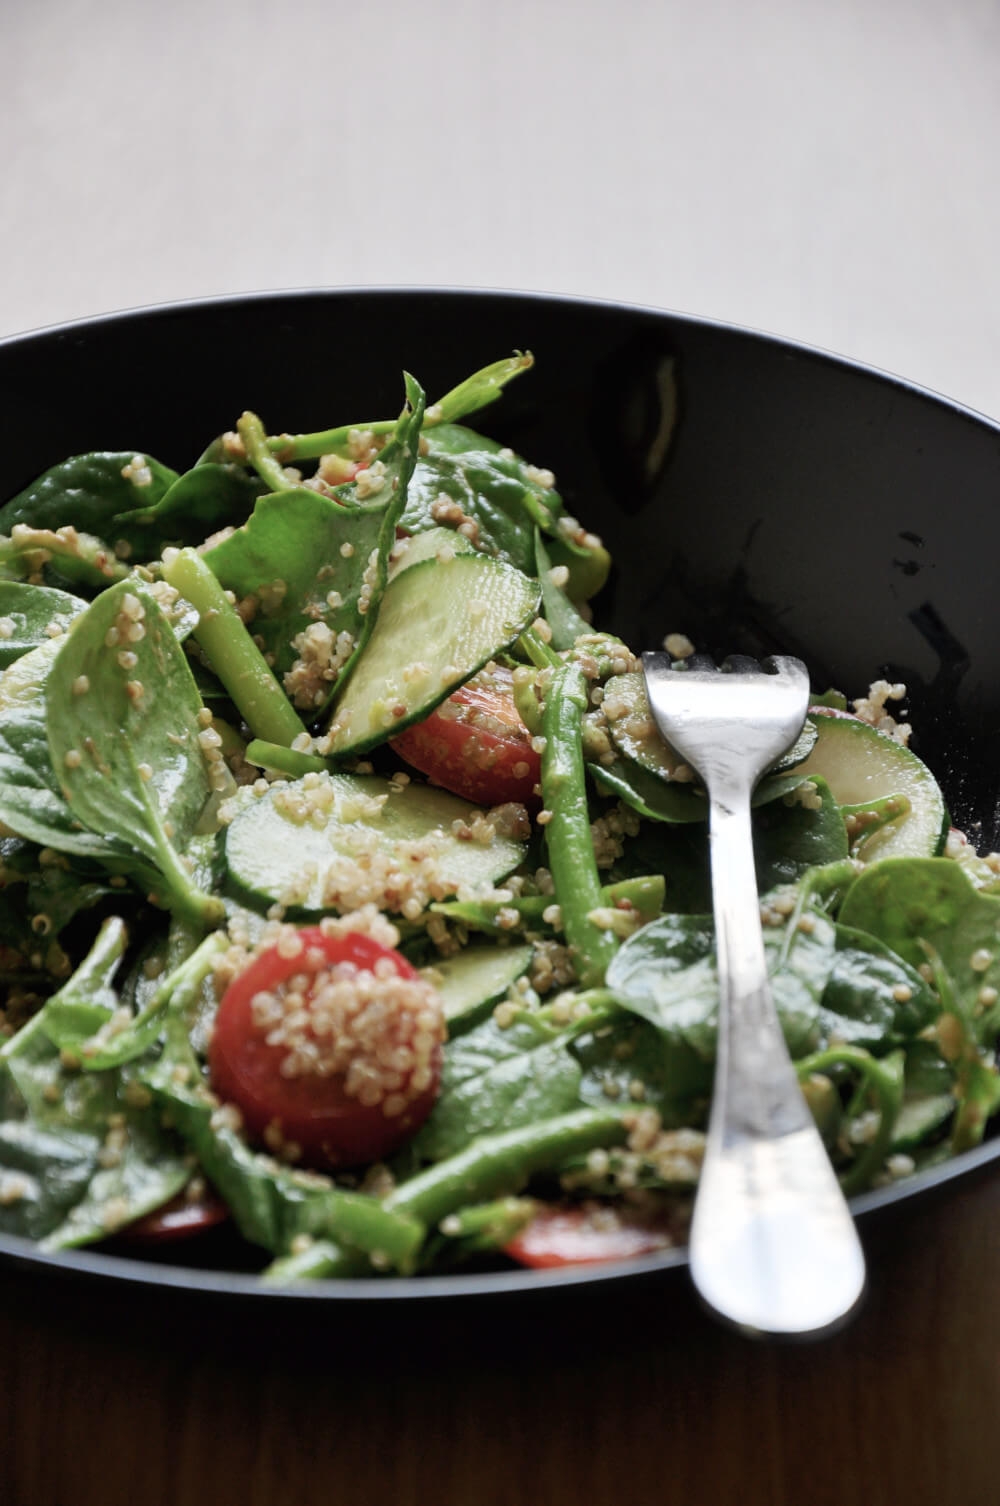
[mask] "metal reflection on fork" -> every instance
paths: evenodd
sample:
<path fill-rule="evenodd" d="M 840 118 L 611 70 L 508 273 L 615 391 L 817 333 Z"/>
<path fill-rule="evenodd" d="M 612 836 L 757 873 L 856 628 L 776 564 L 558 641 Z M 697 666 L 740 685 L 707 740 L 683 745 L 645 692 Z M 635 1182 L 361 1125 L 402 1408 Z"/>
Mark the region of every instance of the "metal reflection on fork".
<path fill-rule="evenodd" d="M 649 702 L 659 732 L 704 780 L 709 800 L 712 889 L 720 992 L 717 1061 L 705 1158 L 695 1204 L 690 1241 L 691 1276 L 703 1300 L 721 1316 L 745 1330 L 768 1335 L 817 1334 L 837 1326 L 857 1304 L 865 1284 L 864 1259 L 856 1229 L 816 1126 L 800 1090 L 771 997 L 761 927 L 750 818 L 750 797 L 761 776 L 790 747 L 802 729 L 808 705 L 809 676 L 799 660 L 782 657 L 758 661 L 733 656 L 718 670 L 702 656 L 677 669 L 666 653 L 648 652 L 641 656 Z"/>

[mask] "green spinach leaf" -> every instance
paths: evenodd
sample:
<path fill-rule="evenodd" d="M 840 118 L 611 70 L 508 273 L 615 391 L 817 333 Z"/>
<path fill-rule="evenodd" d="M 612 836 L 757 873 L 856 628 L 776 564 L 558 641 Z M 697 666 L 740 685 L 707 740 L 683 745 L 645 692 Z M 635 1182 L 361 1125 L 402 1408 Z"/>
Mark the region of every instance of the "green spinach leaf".
<path fill-rule="evenodd" d="M 840 911 L 841 923 L 880 938 L 913 969 L 927 963 L 927 946 L 933 949 L 947 974 L 976 1037 L 981 1045 L 993 1045 L 1000 1025 L 1000 896 L 976 890 L 962 866 L 946 858 L 898 858 L 887 858 L 863 871 L 849 889 Z"/>
<path fill-rule="evenodd" d="M 361 480 L 341 486 L 334 498 L 303 487 L 262 496 L 245 525 L 206 553 L 205 559 L 223 585 L 245 601 L 253 597 L 256 611 L 251 624 L 296 704 L 318 715 L 348 675 L 373 627 L 387 576 L 388 560 L 415 463 L 424 405 L 422 389 L 408 378 L 408 406 L 398 424 L 396 434 Z M 323 650 L 310 651 L 309 632 L 323 630 Z M 307 671 L 312 657 L 320 663 L 315 675 Z"/>
<path fill-rule="evenodd" d="M 154 885 L 156 871 L 144 862 L 130 845 L 85 828 L 66 802 L 52 765 L 47 734 L 46 692 L 47 678 L 62 643 L 53 639 L 21 657 L 0 676 L 0 822 L 21 837 L 64 854 L 98 860 L 113 872 L 133 872 L 146 890 Z"/>
<path fill-rule="evenodd" d="M 419 1156 L 436 1161 L 458 1152 L 478 1136 L 540 1122 L 578 1106 L 582 1069 L 568 1047 L 581 1027 L 558 1031 L 524 1011 L 505 1029 L 492 1017 L 451 1041 L 446 1048 L 440 1094 L 431 1114 L 416 1139 L 414 1148 Z"/>
<path fill-rule="evenodd" d="M 624 1006 L 656 1025 L 670 1039 L 681 1039 L 705 1061 L 714 1059 L 717 1032 L 718 980 L 714 951 L 714 930 L 710 917 L 668 914 L 652 922 L 623 944 L 608 969 L 607 986 Z M 821 911 L 809 908 L 800 919 L 808 923 L 801 928 L 795 913 L 785 925 L 765 927 L 764 936 L 773 996 L 791 1056 L 796 1057 L 817 1049 L 822 1039 L 821 999 L 834 964 L 835 934 L 833 924 Z"/>
<path fill-rule="evenodd" d="M 557 493 L 537 481 L 533 468 L 511 452 L 458 425 L 441 425 L 426 432 L 426 453 L 421 456 L 413 476 L 401 525 L 413 534 L 439 526 L 444 519 L 441 505 L 453 504 L 457 521 L 467 521 L 475 527 L 474 543 L 480 549 L 510 563 L 527 574 L 536 575 L 535 525 L 548 534 L 556 532 L 563 508 Z"/>
<path fill-rule="evenodd" d="M 888 1049 L 912 1039 L 937 1018 L 939 1005 L 932 991 L 919 972 L 877 938 L 838 923 L 836 927 L 836 952 L 833 968 L 823 994 L 821 1012 L 824 1035 L 881 1054 Z"/>
<path fill-rule="evenodd" d="M 128 529 L 130 536 L 139 540 L 142 558 L 149 559 L 159 554 L 166 545 L 199 545 L 216 530 L 242 524 L 261 495 L 263 488 L 259 478 L 242 467 L 231 463 L 209 463 L 195 467 L 177 477 L 157 499 L 117 515 L 116 527 Z"/>
<path fill-rule="evenodd" d="M 120 583 L 97 598 L 62 645 L 46 680 L 46 721 L 51 761 L 71 813 L 93 831 L 107 832 L 132 848 L 161 875 L 156 890 L 170 907 L 210 924 L 221 916 L 221 903 L 199 890 L 182 858 L 214 789 L 199 741 L 201 705 L 185 654 L 153 596 L 135 579 Z"/>
<path fill-rule="evenodd" d="M 32 649 L 62 635 L 76 616 L 85 610 L 87 603 L 79 598 L 60 590 L 18 582 L 0 581 L 0 670 Z"/>
<path fill-rule="evenodd" d="M 0 532 L 11 532 L 16 525 L 55 530 L 70 525 L 78 531 L 101 535 L 113 545 L 120 539 L 134 547 L 142 545 L 142 532 L 125 523 L 117 527 L 117 519 L 135 509 L 147 509 L 157 504 L 177 478 L 178 474 L 152 457 L 134 452 L 93 452 L 72 457 L 49 469 L 0 508 Z"/>

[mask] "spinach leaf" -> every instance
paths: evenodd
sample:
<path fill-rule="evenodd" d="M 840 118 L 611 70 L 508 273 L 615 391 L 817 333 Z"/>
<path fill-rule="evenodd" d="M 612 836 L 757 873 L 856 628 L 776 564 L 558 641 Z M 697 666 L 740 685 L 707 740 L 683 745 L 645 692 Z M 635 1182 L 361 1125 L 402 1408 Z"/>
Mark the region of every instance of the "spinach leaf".
<path fill-rule="evenodd" d="M 53 639 L 21 657 L 0 676 L 0 819 L 7 828 L 23 838 L 62 853 L 99 860 L 113 872 L 133 872 L 146 890 L 154 885 L 156 871 L 142 861 L 131 846 L 84 827 L 66 802 L 52 766 L 47 733 L 46 706 L 47 677 L 62 643 Z"/>
<path fill-rule="evenodd" d="M 142 558 L 149 559 L 159 554 L 166 545 L 200 545 L 208 535 L 228 525 L 236 526 L 244 522 L 263 490 L 259 477 L 232 463 L 205 463 L 178 476 L 158 498 L 117 515 L 116 527 L 128 529 L 130 536 L 138 539 Z"/>
<path fill-rule="evenodd" d="M 580 614 L 572 603 L 563 587 L 555 584 L 551 576 L 552 560 L 543 542 L 541 531 L 535 528 L 535 561 L 542 594 L 542 603 L 545 617 L 552 631 L 551 646 L 557 651 L 570 650 L 578 637 L 591 632 L 591 626 Z"/>
<path fill-rule="evenodd" d="M 408 407 L 378 462 L 356 481 L 338 488 L 335 498 L 301 487 L 261 497 L 245 525 L 206 553 L 205 558 L 223 586 L 244 600 L 254 598 L 257 609 L 251 625 L 296 704 L 318 714 L 348 674 L 373 627 L 388 570 L 388 559 L 413 472 L 424 405 L 423 391 L 408 377 Z M 331 646 L 319 679 L 294 667 L 308 661 L 308 630 L 322 627 Z"/>
<path fill-rule="evenodd" d="M 523 1010 L 510 1025 L 502 1029 L 492 1017 L 451 1041 L 446 1048 L 440 1093 L 432 1113 L 414 1141 L 415 1153 L 435 1162 L 459 1151 L 480 1135 L 534 1124 L 578 1106 L 582 1069 L 567 1047 L 580 1031 L 580 1025 L 559 1032 Z"/>
<path fill-rule="evenodd" d="M 456 504 L 463 518 L 476 525 L 476 547 L 512 564 L 529 575 L 536 575 L 535 525 L 548 534 L 555 532 L 563 509 L 558 494 L 535 479 L 533 468 L 507 450 L 458 425 L 441 425 L 425 432 L 427 452 L 420 457 L 413 476 L 401 525 L 413 534 L 441 525 L 441 502 Z"/>
<path fill-rule="evenodd" d="M 70 1209 L 65 1219 L 43 1240 L 43 1248 L 51 1250 L 75 1248 L 107 1238 L 109 1234 L 159 1208 L 180 1192 L 191 1178 L 191 1166 L 182 1140 L 164 1131 L 158 1113 L 152 1107 L 138 1109 L 125 1098 L 125 1110 L 119 1107 L 109 1126 L 98 1154 L 98 1163 L 82 1198 Z"/>
<path fill-rule="evenodd" d="M 120 516 L 138 508 L 147 509 L 156 505 L 177 478 L 177 473 L 148 456 L 131 452 L 94 452 L 72 457 L 49 469 L 0 508 L 0 532 L 10 532 L 17 525 L 54 530 L 69 525 L 80 531 L 105 536 L 113 545 L 120 539 L 135 547 L 142 545 L 142 530 L 117 522 Z"/>
<path fill-rule="evenodd" d="M 670 1040 L 681 1039 L 705 1061 L 714 1059 L 717 1032 L 718 978 L 714 953 L 714 931 L 710 917 L 668 914 L 652 922 L 623 944 L 608 969 L 607 984 L 621 1004 L 656 1025 Z M 795 912 L 785 925 L 765 927 L 764 937 L 775 1007 L 792 1057 L 817 1049 L 823 1037 L 820 1002 L 834 962 L 835 934 L 832 922 L 820 911 L 809 907 L 802 918 L 809 924 L 801 930 Z"/>
<path fill-rule="evenodd" d="M 186 1182 L 191 1173 L 178 1142 L 164 1131 L 148 1099 L 137 1098 L 129 1078 L 114 1072 L 81 1073 L 49 1038 L 42 1023 L 52 1000 L 0 1051 L 0 1221 L 0 1229 L 43 1240 L 45 1248 L 66 1248 L 97 1240 L 165 1202 Z M 80 970 L 61 992 L 65 997 L 77 992 L 96 1001 L 93 1007 L 107 1016 L 117 1001 L 111 983 L 124 943 L 124 929 L 119 922 L 109 922 Z"/>
<path fill-rule="evenodd" d="M 976 889 L 962 867 L 946 858 L 898 858 L 887 858 L 863 871 L 849 889 L 840 911 L 840 922 L 878 937 L 915 969 L 928 961 L 926 947 L 932 947 L 947 975 L 979 1044 L 993 1045 L 1000 1022 L 1000 897 Z"/>
<path fill-rule="evenodd" d="M 221 903 L 199 890 L 180 855 L 193 836 L 213 789 L 199 741 L 200 700 L 185 655 L 154 597 L 134 578 L 105 591 L 78 620 L 55 658 L 46 685 L 46 721 L 51 761 L 72 814 L 93 831 L 105 831 L 132 847 L 161 876 L 154 888 L 170 907 L 209 923 L 221 916 Z"/>
<path fill-rule="evenodd" d="M 580 1036 L 570 1048 L 583 1070 L 578 1095 L 585 1104 L 607 1106 L 609 1101 L 626 1104 L 634 1100 L 637 1085 L 641 1085 L 642 1097 L 635 1107 L 648 1106 L 657 1110 L 665 1127 L 687 1126 L 702 1121 L 712 1087 L 711 1065 L 681 1037 L 663 1032 L 638 1014 L 624 1013 L 609 1024 Z"/>
<path fill-rule="evenodd" d="M 839 923 L 836 927 L 836 952 L 833 968 L 823 994 L 821 1014 L 824 1035 L 879 1053 L 913 1038 L 937 1017 L 939 1006 L 932 991 L 920 974 L 881 940 Z"/>
<path fill-rule="evenodd" d="M 59 1064 L 58 1051 L 39 1033 L 25 1042 L 15 1066 L 10 1059 L 0 1059 L 0 1231 L 39 1240 L 60 1224 L 69 1209 L 83 1196 L 95 1169 L 111 1104 L 105 1083 L 90 1079 L 85 1094 L 71 1092 L 72 1117 L 66 1112 L 64 1093 L 75 1086 Z"/>
<path fill-rule="evenodd" d="M 392 1213 L 371 1196 L 339 1190 L 324 1176 L 293 1170 L 252 1149 L 206 1089 L 181 1027 L 168 1032 L 167 1049 L 159 1060 L 136 1069 L 196 1155 L 203 1170 L 224 1199 L 245 1239 L 275 1254 L 288 1253 L 296 1236 L 335 1240 L 347 1250 L 378 1252 L 399 1268 L 409 1267 L 424 1236 L 423 1224 L 404 1214 Z"/>
<path fill-rule="evenodd" d="M 101 590 L 130 573 L 128 568 L 103 539 L 67 525 L 57 530 L 33 527 L 16 523 L 9 538 L 0 533 L 0 579 L 12 581 L 31 576 L 32 582 L 43 575 L 56 585 L 69 584 Z"/>
<path fill-rule="evenodd" d="M 807 869 L 848 858 L 849 846 L 845 825 L 839 807 L 824 779 L 817 776 L 809 780 L 815 791 L 813 798 L 821 800 L 819 807 L 803 803 L 801 790 L 756 808 L 753 819 L 755 859 L 759 890 L 765 892 L 781 884 L 795 882 Z"/>
<path fill-rule="evenodd" d="M 105 982 L 102 988 L 95 988 L 92 980 L 80 973 L 46 1003 L 41 1013 L 41 1026 L 54 1044 L 78 1057 L 82 1069 L 90 1071 L 122 1066 L 146 1054 L 155 1045 L 163 1030 L 165 1012 L 169 1009 L 186 1018 L 187 1010 L 201 1003 L 202 984 L 209 977 L 214 959 L 226 947 L 222 932 L 214 932 L 195 949 L 190 956 L 159 983 L 138 1013 L 133 1016 Z M 92 956 L 99 951 L 96 943 Z"/>
<path fill-rule="evenodd" d="M 59 860 L 51 850 L 41 857 L 45 849 L 16 837 L 0 838 L 0 885 L 5 901 L 0 911 L 0 942 L 16 950 L 32 952 L 39 948 L 47 951 L 62 931 L 79 913 L 96 905 L 116 892 L 107 882 L 107 876 L 97 865 L 82 862 L 75 865 L 65 858 Z"/>
<path fill-rule="evenodd" d="M 86 602 L 66 592 L 25 583 L 0 581 L 0 670 L 32 649 L 64 633 L 74 618 L 86 609 Z"/>

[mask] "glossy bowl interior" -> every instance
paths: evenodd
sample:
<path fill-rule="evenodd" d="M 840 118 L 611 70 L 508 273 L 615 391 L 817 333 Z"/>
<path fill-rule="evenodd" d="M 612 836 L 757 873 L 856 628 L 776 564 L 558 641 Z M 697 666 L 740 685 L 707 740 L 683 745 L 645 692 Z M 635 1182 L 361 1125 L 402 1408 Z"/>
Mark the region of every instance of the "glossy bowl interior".
<path fill-rule="evenodd" d="M 193 463 L 207 442 L 250 406 L 272 430 L 304 430 L 394 413 L 401 406 L 401 370 L 411 370 L 434 398 L 472 370 L 518 347 L 533 351 L 537 367 L 480 417 L 480 426 L 554 472 L 568 508 L 603 536 L 616 561 L 612 579 L 598 603 L 598 619 L 636 647 L 658 646 L 667 631 L 683 630 L 708 652 L 795 653 L 810 665 L 814 679 L 858 696 L 879 675 L 907 682 L 917 750 L 937 772 L 956 823 L 983 848 L 997 846 L 999 762 L 992 751 L 1000 718 L 1000 639 L 993 599 L 993 562 L 1000 557 L 1000 426 L 897 379 L 750 331 L 644 309 L 518 293 L 400 289 L 316 291 L 174 305 L 78 323 L 0 342 L 0 379 L 6 422 L 0 453 L 0 498 L 8 497 L 50 464 L 87 448 L 144 449 L 178 469 Z M 547 1273 L 501 1271 L 434 1279 L 318 1284 L 293 1293 L 263 1290 L 251 1275 L 116 1258 L 96 1251 L 45 1257 L 24 1241 L 0 1237 L 0 1255 L 41 1275 L 61 1272 L 280 1303 L 389 1303 L 574 1292 L 655 1281 L 684 1264 L 683 1251 L 620 1266 Z M 858 1200 L 859 1212 L 900 1204 L 997 1158 L 998 1140 L 944 1168 Z"/>

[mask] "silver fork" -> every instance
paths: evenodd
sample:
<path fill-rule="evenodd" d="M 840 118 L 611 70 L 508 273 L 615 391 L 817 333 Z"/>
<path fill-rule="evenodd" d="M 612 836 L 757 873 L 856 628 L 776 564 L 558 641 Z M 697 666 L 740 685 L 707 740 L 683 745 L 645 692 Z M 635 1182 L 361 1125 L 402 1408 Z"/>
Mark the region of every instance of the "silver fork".
<path fill-rule="evenodd" d="M 864 1259 L 856 1229 L 791 1063 L 771 997 L 764 951 L 752 845 L 749 798 L 760 777 L 792 744 L 802 729 L 808 704 L 808 675 L 798 659 L 778 657 L 763 662 L 733 656 L 718 671 L 702 656 L 677 670 L 666 653 L 646 652 L 641 656 L 650 706 L 661 735 L 702 776 L 709 797 L 711 868 L 720 994 L 715 1082 L 706 1149 L 690 1234 L 690 1272 L 701 1297 L 717 1313 L 743 1329 L 770 1335 L 817 1333 L 834 1327 L 856 1305 L 865 1285 Z"/>

